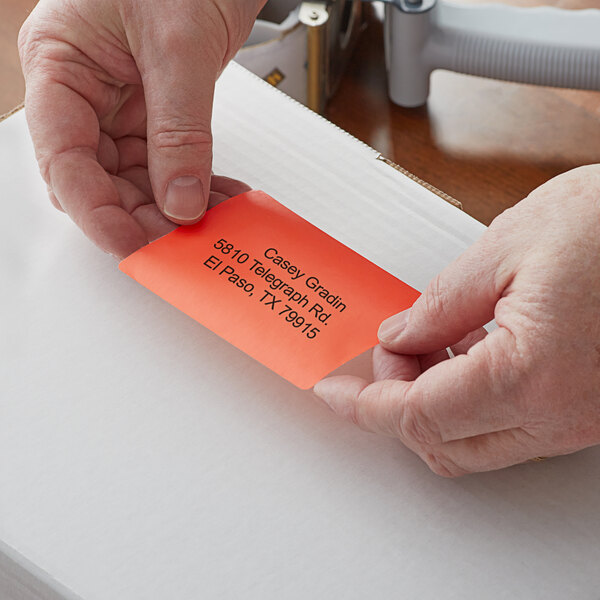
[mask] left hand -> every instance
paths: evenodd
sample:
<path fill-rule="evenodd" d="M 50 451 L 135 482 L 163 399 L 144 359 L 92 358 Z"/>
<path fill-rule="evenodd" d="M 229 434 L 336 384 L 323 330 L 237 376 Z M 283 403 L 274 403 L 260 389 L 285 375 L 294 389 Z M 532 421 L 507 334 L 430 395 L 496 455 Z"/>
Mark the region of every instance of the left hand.
<path fill-rule="evenodd" d="M 435 278 L 411 309 L 385 321 L 379 331 L 381 345 L 374 350 L 374 384 L 352 376 L 327 378 L 315 386 L 315 392 L 337 413 L 369 431 L 395 436 L 420 456 L 436 474 L 447 476 L 497 469 L 538 457 L 566 454 L 600 443 L 600 165 L 580 168 L 560 176 L 537 189 L 530 196 L 496 219 L 480 240 Z M 481 327 L 495 317 L 498 328 L 488 335 Z M 450 347 L 456 357 L 450 358 L 445 348 Z"/>
<path fill-rule="evenodd" d="M 248 190 L 248 186 L 227 178 L 211 177 L 212 145 L 211 119 L 216 79 L 250 33 L 255 17 L 266 0 L 40 0 L 19 34 L 19 48 L 27 89 L 25 106 L 27 118 L 41 172 L 55 207 L 66 212 L 90 239 L 105 251 L 122 258 L 180 225 L 190 225 L 200 220 L 208 207 L 219 200 Z"/>

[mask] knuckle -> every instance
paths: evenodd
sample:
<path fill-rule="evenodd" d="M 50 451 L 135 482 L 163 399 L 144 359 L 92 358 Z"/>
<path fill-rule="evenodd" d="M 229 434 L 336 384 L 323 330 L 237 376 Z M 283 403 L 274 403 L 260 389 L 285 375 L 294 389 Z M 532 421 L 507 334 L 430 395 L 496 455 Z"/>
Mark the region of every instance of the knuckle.
<path fill-rule="evenodd" d="M 191 147 L 208 152 L 212 152 L 212 134 L 206 128 L 191 124 L 181 122 L 173 123 L 161 123 L 156 130 L 151 133 L 148 140 L 151 145 L 158 149 L 167 149 L 171 148 L 176 149 Z"/>
<path fill-rule="evenodd" d="M 394 410 L 398 403 L 393 392 L 393 384 L 389 381 L 385 381 L 376 383 L 366 387 L 360 394 L 357 400 L 354 404 L 352 417 L 353 422 L 363 429 L 370 431 L 384 431 L 392 435 L 398 435 Z"/>
<path fill-rule="evenodd" d="M 22 61 L 27 51 L 29 42 L 29 34 L 30 26 L 28 20 L 23 23 L 20 29 L 18 34 L 17 45 L 20 57 Z"/>
<path fill-rule="evenodd" d="M 486 231 L 486 236 L 496 238 L 506 236 L 506 230 L 513 225 L 517 215 L 514 207 L 509 207 L 493 219 Z"/>
<path fill-rule="evenodd" d="M 440 317 L 444 317 L 448 311 L 448 301 L 446 289 L 442 279 L 441 274 L 437 274 L 433 279 L 428 286 L 423 297 L 424 298 L 425 308 L 426 312 L 431 315 L 439 315 Z"/>
<path fill-rule="evenodd" d="M 489 374 L 492 390 L 498 397 L 510 397 L 516 400 L 535 376 L 537 372 L 535 363 L 538 359 L 534 348 L 529 350 L 525 342 L 518 339 L 518 334 L 504 327 L 494 332 L 495 336 L 485 339 L 478 349 L 481 354 L 481 358 Z"/>
<path fill-rule="evenodd" d="M 22 26 L 19 32 L 17 46 L 21 63 L 25 72 L 27 72 L 27 68 L 41 57 L 43 48 L 43 37 L 32 24 L 29 18 Z"/>
<path fill-rule="evenodd" d="M 400 415 L 398 426 L 402 438 L 418 446 L 425 446 L 440 443 L 442 441 L 440 432 L 431 419 L 426 416 L 420 406 L 409 396 L 404 405 Z"/>
<path fill-rule="evenodd" d="M 78 163 L 82 156 L 95 157 L 95 150 L 88 147 L 81 146 L 67 149 L 53 153 L 40 153 L 37 158 L 40 171 L 43 179 L 51 189 L 53 186 L 53 172 L 59 168 L 65 168 L 73 170 L 77 168 Z"/>
<path fill-rule="evenodd" d="M 31 24 L 27 20 L 19 31 L 17 48 L 24 76 L 28 85 L 34 80 L 48 80 L 68 71 L 64 68 L 70 57 L 72 50 L 68 45 L 52 37 L 50 33 L 45 31 L 36 23 Z"/>
<path fill-rule="evenodd" d="M 38 13 L 39 4 L 29 16 L 22 25 L 19 31 L 17 39 L 17 47 L 23 68 L 26 72 L 29 65 L 35 65 L 41 62 L 51 54 L 53 49 L 58 45 L 58 41 L 55 36 L 56 30 L 56 26 L 54 20 L 50 18 L 45 18 Z"/>

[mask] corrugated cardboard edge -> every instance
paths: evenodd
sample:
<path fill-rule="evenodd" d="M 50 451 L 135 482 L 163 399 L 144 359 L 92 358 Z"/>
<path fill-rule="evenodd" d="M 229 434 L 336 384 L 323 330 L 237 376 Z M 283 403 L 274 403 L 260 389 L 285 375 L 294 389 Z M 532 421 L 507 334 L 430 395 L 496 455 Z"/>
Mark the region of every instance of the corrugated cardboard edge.
<path fill-rule="evenodd" d="M 15 114 L 24 108 L 24 103 L 22 103 L 16 107 L 8 112 L 4 114 L 0 115 L 0 122 L 4 121 L 5 120 L 11 116 Z"/>
<path fill-rule="evenodd" d="M 432 185 L 426 182 L 417 176 L 380 154 L 376 159 L 383 162 L 397 171 L 409 178 L 447 202 L 463 211 L 462 203 L 451 196 Z"/>
<path fill-rule="evenodd" d="M 376 158 L 394 169 L 458 209 L 463 210 L 462 204 L 451 196 L 442 191 L 390 160 L 379 154 Z M 260 77 L 236 63 L 236 66 L 245 70 L 248 74 L 256 79 L 276 92 L 283 95 L 288 101 L 297 105 L 302 109 L 312 112 L 316 117 L 325 121 L 336 129 L 371 151 L 376 152 L 373 148 L 366 143 L 328 119 L 323 115 L 317 112 L 313 111 L 305 105 L 292 98 L 279 89 L 273 86 Z"/>
<path fill-rule="evenodd" d="M 463 204 L 448 194 L 440 190 L 434 186 L 426 182 L 420 178 L 389 159 L 380 154 L 377 159 L 404 175 L 447 202 L 463 211 Z M 24 108 L 24 103 L 22 103 L 10 111 L 0 116 L 0 123 L 20 111 Z M 348 132 L 344 131 L 349 136 Z M 324 118 L 320 115 L 317 116 Z"/>

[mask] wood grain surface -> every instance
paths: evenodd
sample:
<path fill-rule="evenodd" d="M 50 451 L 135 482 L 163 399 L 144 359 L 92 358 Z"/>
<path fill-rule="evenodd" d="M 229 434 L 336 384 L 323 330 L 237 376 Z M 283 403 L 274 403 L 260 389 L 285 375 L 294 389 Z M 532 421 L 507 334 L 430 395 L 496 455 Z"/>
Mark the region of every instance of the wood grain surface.
<path fill-rule="evenodd" d="M 326 115 L 329 119 L 379 151 L 388 158 L 461 201 L 467 212 L 487 224 L 498 214 L 524 197 L 533 189 L 551 177 L 579 165 L 600 162 L 600 93 L 552 89 L 501 82 L 439 71 L 433 74 L 431 96 L 426 106 L 416 109 L 401 109 L 387 99 L 381 20 L 373 13 L 338 90 L 329 104 Z M 2 0 L 0 7 L 0 115 L 20 103 L 25 93 L 18 61 L 16 42 L 19 27 L 35 4 L 35 0 Z M 599 0 L 574 0 L 554 3 L 566 8 L 600 7 Z M 537 0 L 514 0 L 517 4 L 535 5 Z"/>
<path fill-rule="evenodd" d="M 328 118 L 378 150 L 388 158 L 462 202 L 465 211 L 486 224 L 502 211 L 516 203 L 536 187 L 555 175 L 580 165 L 600 162 L 600 92 L 562 90 L 509 83 L 439 71 L 433 74 L 429 101 L 425 107 L 404 110 L 387 99 L 381 21 L 372 18 L 359 43 L 356 55 L 327 111 Z M 578 0 L 578 6 L 600 7 L 600 3 Z M 512 3 L 534 5 L 536 1 Z M 576 4 L 563 2 L 563 7 Z"/>
<path fill-rule="evenodd" d="M 17 47 L 17 38 L 19 29 L 37 2 L 37 0 L 1 0 L 0 5 L 0 114 L 7 112 L 22 102 L 24 95 L 24 84 L 19 62 Z"/>

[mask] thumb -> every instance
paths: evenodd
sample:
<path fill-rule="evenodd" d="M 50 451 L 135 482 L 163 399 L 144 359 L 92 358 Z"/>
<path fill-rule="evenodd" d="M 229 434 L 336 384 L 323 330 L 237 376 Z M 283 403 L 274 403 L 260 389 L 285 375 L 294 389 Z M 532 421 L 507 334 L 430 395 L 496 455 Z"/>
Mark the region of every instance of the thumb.
<path fill-rule="evenodd" d="M 206 211 L 209 197 L 212 160 L 212 142 L 211 123 L 215 82 L 218 76 L 221 66 L 215 58 L 214 48 L 208 53 L 205 46 L 212 43 L 208 36 L 201 37 L 197 31 L 187 35 L 180 31 L 169 37 L 168 48 L 162 46 L 157 56 L 157 45 L 148 43 L 151 55 L 143 61 L 147 68 L 142 74 L 147 109 L 148 169 L 151 183 L 157 205 L 166 217 L 177 224 L 191 224 L 199 220 Z"/>
<path fill-rule="evenodd" d="M 471 332 L 481 327 L 493 319 L 495 306 L 508 283 L 508 271 L 499 268 L 500 257 L 495 256 L 494 250 L 486 248 L 485 236 L 432 280 L 423 294 L 415 303 L 412 308 L 389 318 L 382 323 L 379 330 L 379 339 L 382 346 L 389 351 L 402 354 L 421 354 L 433 352 L 457 343 Z"/>

